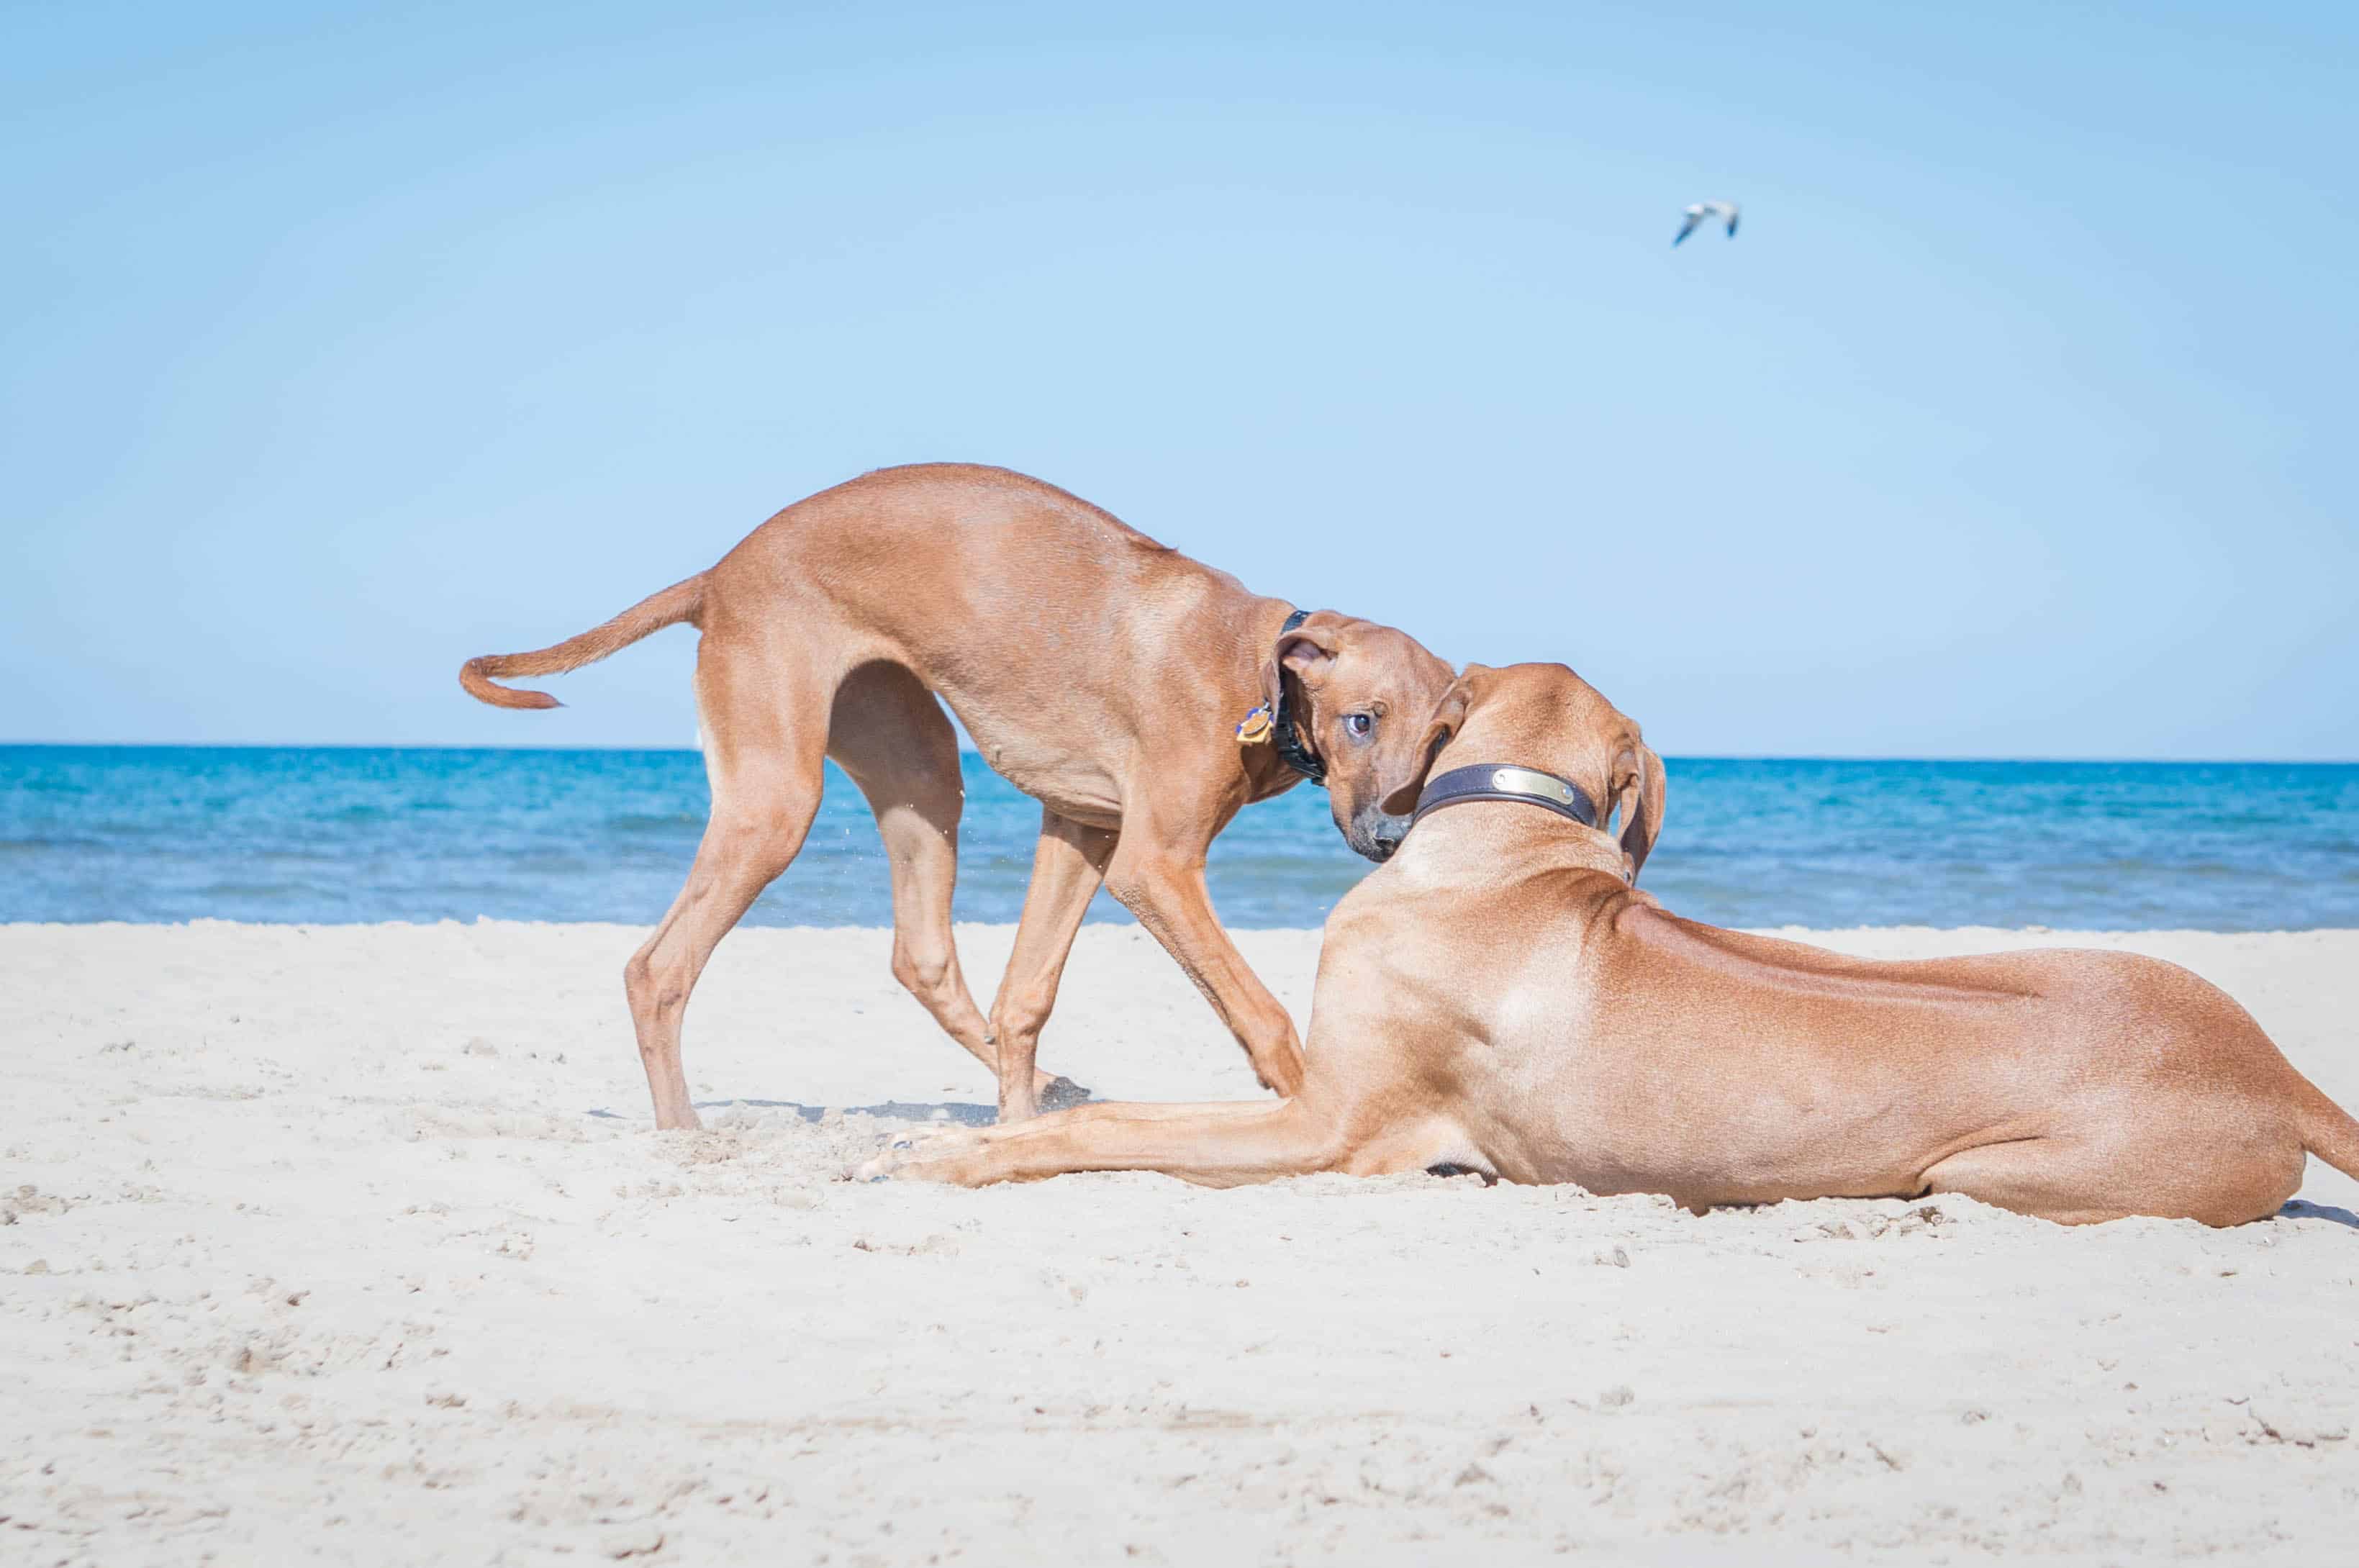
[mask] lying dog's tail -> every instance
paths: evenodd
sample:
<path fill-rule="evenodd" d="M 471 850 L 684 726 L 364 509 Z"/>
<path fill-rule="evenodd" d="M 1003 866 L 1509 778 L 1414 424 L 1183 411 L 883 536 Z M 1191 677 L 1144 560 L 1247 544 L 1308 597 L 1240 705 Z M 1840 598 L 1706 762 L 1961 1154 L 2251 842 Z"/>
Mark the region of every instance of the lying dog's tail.
<path fill-rule="evenodd" d="M 533 676 L 567 672 L 604 658 L 658 630 L 680 622 L 698 623 L 703 602 L 705 575 L 701 573 L 656 593 L 600 626 L 552 647 L 531 652 L 483 656 L 469 659 L 461 667 L 460 682 L 470 694 L 489 704 L 511 709 L 542 709 L 561 706 L 557 699 L 542 691 L 515 689 L 496 684 L 492 677 Z"/>
<path fill-rule="evenodd" d="M 2359 1122 L 2305 1078 L 2300 1080 L 2302 1091 L 2296 1119 L 2302 1143 L 2308 1151 L 2348 1176 L 2359 1179 Z"/>

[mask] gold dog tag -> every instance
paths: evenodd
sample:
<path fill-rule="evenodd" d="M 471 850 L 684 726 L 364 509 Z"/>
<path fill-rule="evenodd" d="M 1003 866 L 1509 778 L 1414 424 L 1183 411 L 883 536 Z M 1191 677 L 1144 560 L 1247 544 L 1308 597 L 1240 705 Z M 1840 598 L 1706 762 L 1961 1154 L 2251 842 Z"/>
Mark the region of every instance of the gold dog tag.
<path fill-rule="evenodd" d="M 1270 737 L 1273 726 L 1269 707 L 1264 703 L 1252 709 L 1235 727 L 1235 735 L 1240 742 L 1246 745 L 1261 744 Z"/>

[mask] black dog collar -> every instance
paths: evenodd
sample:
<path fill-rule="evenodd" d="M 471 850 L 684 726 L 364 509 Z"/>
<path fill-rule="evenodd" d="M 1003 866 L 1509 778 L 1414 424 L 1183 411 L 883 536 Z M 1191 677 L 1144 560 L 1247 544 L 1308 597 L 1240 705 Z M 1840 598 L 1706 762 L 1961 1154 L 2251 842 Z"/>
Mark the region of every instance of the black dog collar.
<path fill-rule="evenodd" d="M 1276 755 L 1292 769 L 1315 784 L 1324 785 L 1327 772 L 1324 762 L 1304 744 L 1293 718 L 1286 693 L 1284 670 L 1278 671 L 1277 700 L 1271 716 L 1271 739 Z M 1306 622 L 1310 612 L 1296 609 L 1281 626 L 1280 638 Z"/>
<path fill-rule="evenodd" d="M 1596 805 L 1581 787 L 1552 774 L 1512 765 L 1478 765 L 1455 768 L 1430 780 L 1422 790 L 1411 821 L 1411 826 L 1432 811 L 1459 803 L 1479 800 L 1519 801 L 1538 805 L 1593 829 L 1601 826 Z"/>

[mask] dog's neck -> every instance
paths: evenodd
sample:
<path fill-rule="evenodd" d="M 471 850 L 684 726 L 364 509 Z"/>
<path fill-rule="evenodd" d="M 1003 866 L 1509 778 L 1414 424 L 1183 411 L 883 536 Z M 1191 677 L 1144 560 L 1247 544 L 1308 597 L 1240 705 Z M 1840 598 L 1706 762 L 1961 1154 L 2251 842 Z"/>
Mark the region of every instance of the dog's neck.
<path fill-rule="evenodd" d="M 1420 816 L 1402 845 L 1401 857 L 1417 851 L 1422 862 L 1456 870 L 1476 864 L 1515 867 L 1519 876 L 1538 855 L 1566 867 L 1598 870 L 1626 886 L 1626 857 L 1618 841 L 1603 830 L 1526 800 L 1473 799 Z M 1455 738 L 1433 758 L 1428 779 L 1478 764 L 1526 767 L 1511 758 L 1506 748 L 1478 736 Z M 1593 802 L 1599 811 L 1611 811 L 1611 802 Z"/>
<path fill-rule="evenodd" d="M 1262 702 L 1262 670 L 1288 619 L 1295 614 L 1295 606 L 1281 599 L 1255 598 L 1249 601 L 1239 624 L 1243 637 L 1232 710 L 1239 714 Z M 1288 765 L 1270 744 L 1241 747 L 1252 801 L 1266 800 L 1305 781 L 1305 776 Z M 1291 716 L 1299 730 L 1307 728 L 1311 721 L 1308 702 L 1295 704 Z"/>
<path fill-rule="evenodd" d="M 1462 889 L 1495 885 L 1502 888 L 1526 881 L 1535 871 L 1580 872 L 1598 895 L 1632 893 L 1619 845 L 1605 834 L 1527 804 L 1479 800 L 1434 813 L 1418 823 L 1383 870 L 1385 875 Z"/>

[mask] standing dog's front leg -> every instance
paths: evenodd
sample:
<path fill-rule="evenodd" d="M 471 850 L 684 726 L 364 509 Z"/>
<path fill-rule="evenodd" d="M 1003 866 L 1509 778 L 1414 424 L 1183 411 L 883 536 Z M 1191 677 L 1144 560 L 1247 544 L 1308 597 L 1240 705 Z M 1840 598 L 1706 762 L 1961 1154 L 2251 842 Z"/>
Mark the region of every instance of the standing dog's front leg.
<path fill-rule="evenodd" d="M 1051 1083 L 1037 1071 L 1038 1038 L 1055 1003 L 1063 967 L 1089 905 L 1103 879 L 1117 839 L 1112 831 L 1087 827 L 1045 807 L 1032 878 L 1022 908 L 1013 949 L 994 1002 L 991 1018 L 999 1089 L 999 1120 L 1016 1123 L 1038 1114 L 1039 1095 Z"/>
<path fill-rule="evenodd" d="M 1139 1105 L 1114 1103 L 1090 1105 L 1048 1115 L 1019 1125 L 979 1129 L 956 1128 L 906 1135 L 856 1172 L 862 1179 L 906 1178 L 977 1186 L 1096 1170 L 1149 1170 L 1212 1187 L 1238 1185 L 1349 1166 L 1352 1148 L 1339 1119 L 1299 1098 L 1274 1105 L 1266 1102 Z"/>
<path fill-rule="evenodd" d="M 1125 829 L 1107 873 L 1106 886 L 1174 958 L 1209 1000 L 1248 1055 L 1263 1085 L 1288 1097 L 1299 1091 L 1304 1073 L 1304 1057 L 1290 1016 L 1248 966 L 1217 920 L 1205 887 L 1203 845 L 1181 852 L 1158 843 L 1152 836 Z"/>

